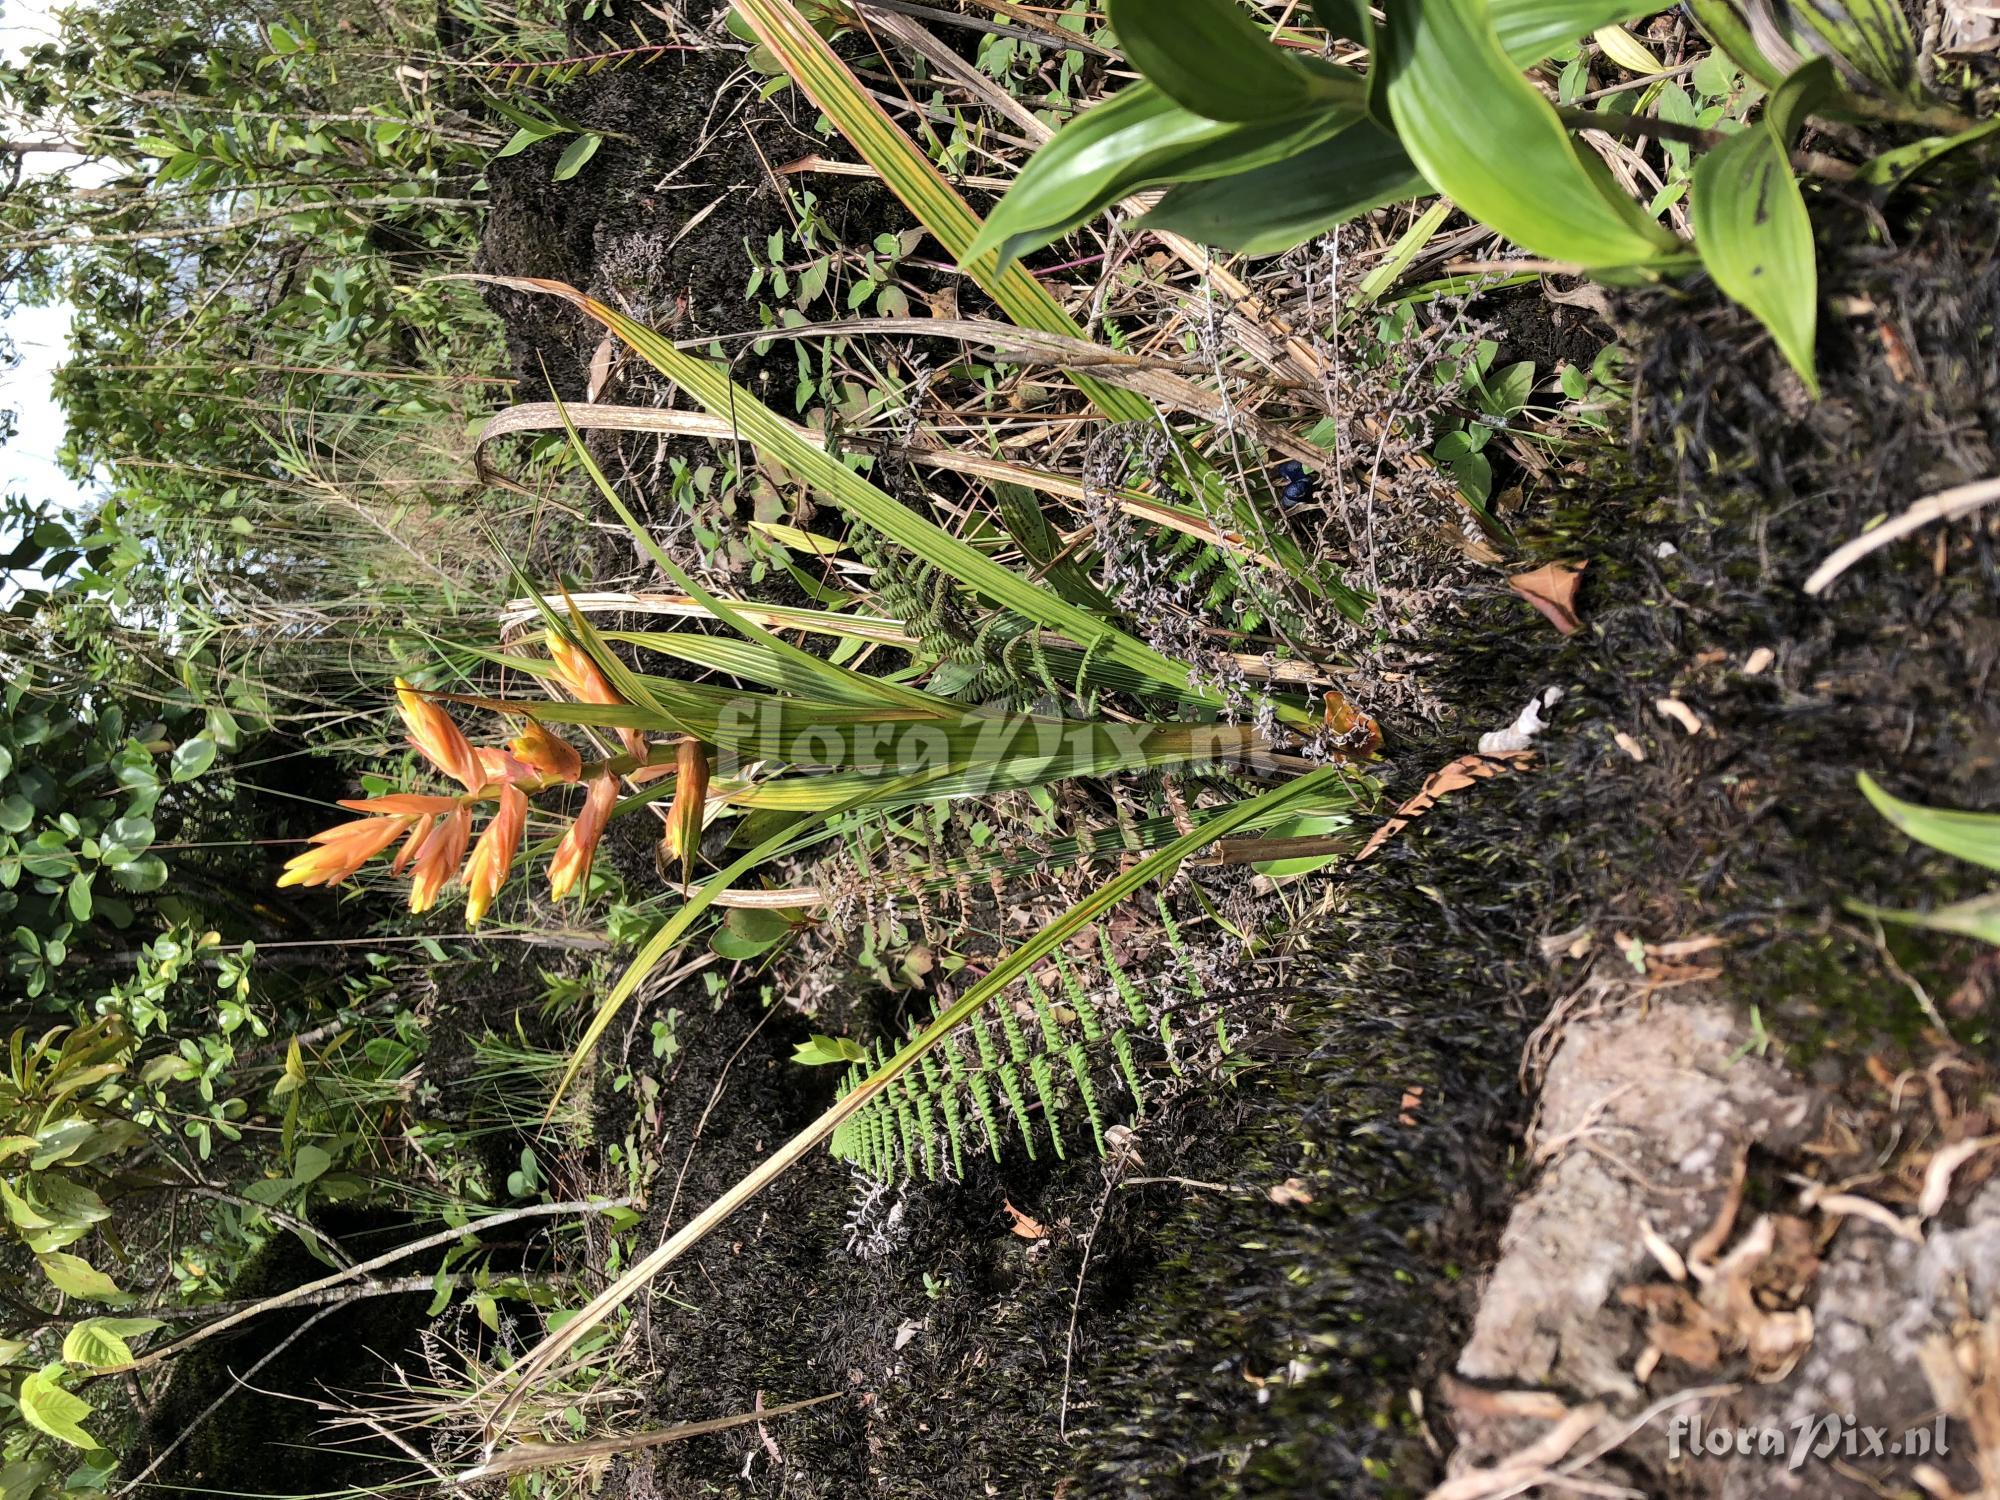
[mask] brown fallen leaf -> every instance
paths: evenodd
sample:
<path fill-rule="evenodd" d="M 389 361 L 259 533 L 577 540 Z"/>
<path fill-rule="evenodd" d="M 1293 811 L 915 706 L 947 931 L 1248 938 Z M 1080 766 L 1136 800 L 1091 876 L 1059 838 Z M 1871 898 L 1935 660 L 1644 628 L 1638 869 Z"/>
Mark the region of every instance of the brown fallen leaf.
<path fill-rule="evenodd" d="M 1441 797 L 1512 770 L 1524 769 L 1535 760 L 1533 750 L 1519 750 L 1488 754 L 1473 754 L 1460 757 L 1431 775 L 1417 792 L 1397 809 L 1396 813 L 1375 832 L 1357 857 L 1356 862 L 1365 861 L 1412 822 L 1428 813 Z"/>
<path fill-rule="evenodd" d="M 614 359 L 616 344 L 612 335 L 606 334 L 595 350 L 589 364 L 586 403 L 596 403 L 609 381 Z"/>
<path fill-rule="evenodd" d="M 1016 1236 L 1033 1241 L 1039 1241 L 1048 1237 L 1049 1231 L 1044 1225 L 1034 1218 L 1018 1209 L 1008 1201 L 1003 1199 L 1003 1208 L 1013 1221 L 1012 1232 Z"/>
<path fill-rule="evenodd" d="M 1579 562 L 1573 566 L 1561 564 L 1548 564 L 1526 573 L 1510 576 L 1509 586 L 1547 618 L 1561 634 L 1568 636 L 1580 629 L 1581 621 L 1574 607 L 1582 573 L 1588 562 Z"/>

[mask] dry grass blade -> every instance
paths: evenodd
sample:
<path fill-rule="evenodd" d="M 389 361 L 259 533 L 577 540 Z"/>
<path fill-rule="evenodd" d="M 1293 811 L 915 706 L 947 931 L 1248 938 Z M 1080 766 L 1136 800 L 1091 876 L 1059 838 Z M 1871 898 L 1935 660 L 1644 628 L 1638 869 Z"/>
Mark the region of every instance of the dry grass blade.
<path fill-rule="evenodd" d="M 848 448 L 888 453 L 923 466 L 996 482 L 1013 483 L 1038 492 L 1078 502 L 1088 498 L 1082 479 L 980 454 L 903 444 L 891 447 L 871 445 L 864 434 L 848 434 Z M 735 424 L 704 412 L 611 405 L 568 407 L 570 422 L 579 429 L 635 432 L 730 442 L 742 437 Z M 1108 496 L 1126 514 L 1193 537 L 1276 569 L 1282 564 L 1252 545 L 1242 534 L 1216 525 L 1202 514 L 1125 487 L 1092 487 L 1091 496 Z M 474 460 L 481 482 L 531 497 L 535 492 L 493 467 L 486 457 L 486 446 L 503 436 L 562 429 L 562 414 L 556 403 L 522 403 L 489 417 L 474 439 Z M 823 447 L 823 434 L 790 423 L 799 440 Z"/>
<path fill-rule="evenodd" d="M 664 1429 L 585 1440 L 572 1443 L 522 1443 L 501 1451 L 480 1465 L 450 1477 L 449 1484 L 459 1487 L 565 1465 L 640 1451 L 761 1422 L 813 1407 L 836 1398 L 838 1392 L 768 1408 L 762 1408 L 725 1417 L 676 1424 Z"/>
<path fill-rule="evenodd" d="M 1958 519 L 2000 500 L 2000 478 L 1991 478 L 1945 490 L 1912 504 L 1903 513 L 1841 546 L 1826 558 L 1803 585 L 1804 592 L 1815 596 L 1823 592 L 1845 571 L 1866 556 L 1934 522 Z"/>

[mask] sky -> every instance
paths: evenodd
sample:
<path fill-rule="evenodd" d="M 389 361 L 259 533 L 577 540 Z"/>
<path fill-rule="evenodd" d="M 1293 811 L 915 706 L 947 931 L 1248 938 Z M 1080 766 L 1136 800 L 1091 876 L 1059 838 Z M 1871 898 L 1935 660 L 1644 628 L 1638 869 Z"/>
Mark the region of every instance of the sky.
<path fill-rule="evenodd" d="M 17 412 L 19 432 L 13 440 L 0 447 L 0 493 L 15 493 L 68 506 L 84 504 L 93 492 L 68 480 L 53 461 L 63 439 L 63 418 L 49 394 L 52 374 L 66 358 L 70 312 L 67 305 L 17 310 L 3 320 L 5 331 L 22 358 L 12 369 L 0 369 L 0 408 Z M 0 0 L 0 55 L 14 60 L 24 47 L 51 37 L 50 0 Z M 76 161 L 76 157 L 40 153 L 27 157 L 27 171 L 48 171 Z"/>

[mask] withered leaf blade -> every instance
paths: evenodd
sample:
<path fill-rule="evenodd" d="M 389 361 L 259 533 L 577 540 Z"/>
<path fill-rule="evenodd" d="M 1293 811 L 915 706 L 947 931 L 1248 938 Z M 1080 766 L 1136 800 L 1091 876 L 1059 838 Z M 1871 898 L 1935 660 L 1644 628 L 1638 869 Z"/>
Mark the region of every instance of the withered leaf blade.
<path fill-rule="evenodd" d="M 1511 576 L 1508 581 L 1511 588 L 1532 605 L 1565 637 L 1574 633 L 1582 626 L 1574 605 L 1583 570 L 1588 562 L 1579 562 L 1574 565 L 1548 564 L 1525 573 Z"/>
<path fill-rule="evenodd" d="M 1395 814 L 1373 834 L 1356 859 L 1356 863 L 1367 860 L 1412 822 L 1426 814 L 1442 797 L 1508 771 L 1523 769 L 1535 760 L 1532 749 L 1490 754 L 1469 754 L 1451 762 L 1430 776 L 1416 794 L 1400 806 Z"/>

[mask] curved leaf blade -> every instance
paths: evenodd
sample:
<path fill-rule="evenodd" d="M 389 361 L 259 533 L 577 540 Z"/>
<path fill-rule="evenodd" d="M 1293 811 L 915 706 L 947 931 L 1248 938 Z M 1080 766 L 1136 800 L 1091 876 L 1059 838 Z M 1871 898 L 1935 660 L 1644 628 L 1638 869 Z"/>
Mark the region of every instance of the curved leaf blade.
<path fill-rule="evenodd" d="M 1221 178 L 1174 186 L 1139 223 L 1156 230 L 1178 233 L 1203 244 L 1247 254 L 1272 254 L 1290 248 L 1376 207 L 1428 195 L 1432 190 L 1393 134 L 1365 118 L 1331 138 L 1279 162 Z"/>
<path fill-rule="evenodd" d="M 1723 292 L 1751 312 L 1770 330 L 1780 349 L 1816 396 L 1819 388 L 1814 370 L 1817 275 L 1811 227 L 1804 200 L 1787 159 L 1772 131 L 1761 124 L 1746 129 L 1703 156 L 1694 169 L 1690 206 L 1699 250 L 1712 279 Z"/>
<path fill-rule="evenodd" d="M 1411 159 L 1431 184 L 1474 218 L 1537 255 L 1590 268 L 1647 267 L 1675 246 L 1666 230 L 1646 232 L 1608 199 L 1548 101 L 1516 70 L 1480 0 L 1410 0 L 1396 10 L 1386 37 L 1386 95 L 1394 125 Z"/>
<path fill-rule="evenodd" d="M 1336 103 L 1341 97 L 1338 80 L 1316 72 L 1272 42 L 1235 0 L 1109 0 L 1108 11 L 1123 53 L 1148 81 L 1183 108 L 1212 121 L 1273 122 L 1315 107 Z"/>
<path fill-rule="evenodd" d="M 988 219 L 963 259 L 968 261 L 996 249 L 1003 265 L 1064 235 L 1132 193 L 1160 183 L 1206 181 L 1282 161 L 1343 130 L 1361 116 L 1363 105 L 1358 86 L 1345 107 L 1311 109 L 1299 116 L 1250 124 L 1217 122 L 1189 112 L 1150 83 L 1140 83 L 1076 117 L 1030 159 Z"/>

